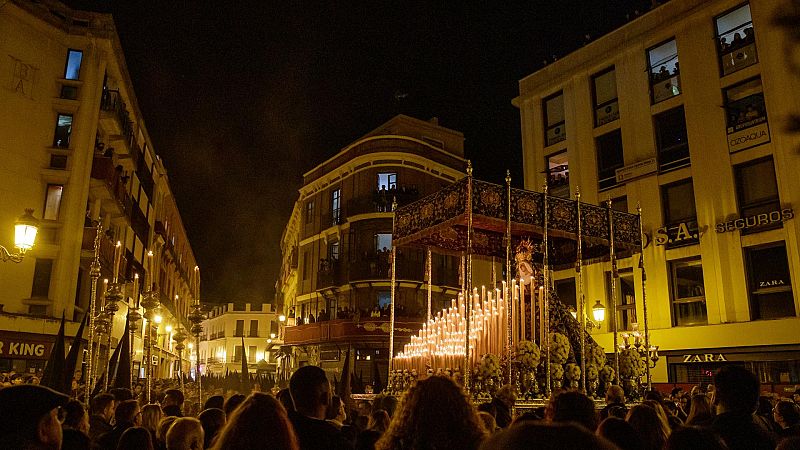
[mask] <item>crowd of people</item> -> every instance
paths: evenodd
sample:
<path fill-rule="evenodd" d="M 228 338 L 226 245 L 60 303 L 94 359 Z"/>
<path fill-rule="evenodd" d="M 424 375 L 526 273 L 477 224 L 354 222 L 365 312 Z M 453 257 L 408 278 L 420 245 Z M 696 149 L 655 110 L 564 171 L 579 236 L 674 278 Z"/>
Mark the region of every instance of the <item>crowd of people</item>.
<path fill-rule="evenodd" d="M 592 399 L 577 391 L 555 392 L 546 407 L 514 413 L 515 394 L 511 386 L 500 387 L 491 402 L 475 405 L 460 386 L 449 378 L 433 376 L 415 383 L 401 399 L 381 394 L 368 401 L 351 402 L 334 395 L 325 371 L 315 366 L 303 366 L 291 376 L 288 388 L 248 394 L 210 395 L 196 413 L 185 410 L 186 399 L 182 390 L 171 388 L 156 393 L 159 402 L 148 403 L 135 399 L 132 390 L 116 389 L 92 397 L 87 411 L 83 403 L 41 385 L 20 384 L 0 389 L 0 449 L 182 450 L 223 449 L 356 450 L 609 449 L 635 450 L 742 449 L 800 449 L 800 388 L 792 398 L 778 399 L 761 395 L 758 377 L 744 368 L 732 365 L 720 369 L 706 390 L 698 386 L 688 393 L 677 387 L 667 395 L 650 390 L 641 402 L 629 404 L 621 387 L 612 385 L 606 392 L 606 406 L 598 412 Z"/>

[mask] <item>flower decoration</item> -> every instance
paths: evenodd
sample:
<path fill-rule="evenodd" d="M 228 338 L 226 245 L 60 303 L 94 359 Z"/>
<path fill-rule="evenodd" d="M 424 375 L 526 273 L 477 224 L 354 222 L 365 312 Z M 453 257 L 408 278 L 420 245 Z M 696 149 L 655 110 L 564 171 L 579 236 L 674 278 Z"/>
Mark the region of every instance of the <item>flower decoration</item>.
<path fill-rule="evenodd" d="M 541 356 L 541 352 L 537 344 L 529 340 L 523 340 L 518 343 L 516 355 L 516 360 L 521 369 L 529 371 L 534 370 L 539 364 Z"/>
<path fill-rule="evenodd" d="M 570 346 L 568 338 L 563 334 L 556 332 L 550 334 L 551 345 L 550 352 L 550 362 L 560 365 L 566 363 L 569 356 Z"/>

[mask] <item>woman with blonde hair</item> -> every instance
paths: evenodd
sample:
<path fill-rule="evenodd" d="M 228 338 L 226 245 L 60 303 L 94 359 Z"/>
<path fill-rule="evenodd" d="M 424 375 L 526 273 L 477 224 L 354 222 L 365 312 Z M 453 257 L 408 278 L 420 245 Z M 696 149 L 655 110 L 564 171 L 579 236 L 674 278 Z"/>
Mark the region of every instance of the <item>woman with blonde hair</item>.
<path fill-rule="evenodd" d="M 477 449 L 487 434 L 474 406 L 469 400 L 461 387 L 447 377 L 434 376 L 418 382 L 406 393 L 390 424 L 389 428 L 377 442 L 375 448 L 381 450 L 460 449 L 466 450 Z"/>
<path fill-rule="evenodd" d="M 665 418 L 661 418 L 655 408 L 650 406 L 646 400 L 643 404 L 634 406 L 627 414 L 626 421 L 637 430 L 642 438 L 643 450 L 661 450 L 669 436 L 671 431 Z"/>
<path fill-rule="evenodd" d="M 163 412 L 159 404 L 146 404 L 141 410 L 141 427 L 147 429 L 151 436 L 152 441 L 155 445 L 157 441 L 157 435 L 160 422 L 163 417 Z"/>
<path fill-rule="evenodd" d="M 266 448 L 278 450 L 299 450 L 299 444 L 292 425 L 288 418 L 286 410 L 280 402 L 270 395 L 258 392 L 254 392 L 235 410 L 219 433 L 214 443 L 213 449 L 221 450 L 226 449 L 259 449 Z"/>
<path fill-rule="evenodd" d="M 690 407 L 686 422 L 686 426 L 709 426 L 715 417 L 715 414 L 710 401 L 705 394 L 697 394 L 691 397 Z"/>

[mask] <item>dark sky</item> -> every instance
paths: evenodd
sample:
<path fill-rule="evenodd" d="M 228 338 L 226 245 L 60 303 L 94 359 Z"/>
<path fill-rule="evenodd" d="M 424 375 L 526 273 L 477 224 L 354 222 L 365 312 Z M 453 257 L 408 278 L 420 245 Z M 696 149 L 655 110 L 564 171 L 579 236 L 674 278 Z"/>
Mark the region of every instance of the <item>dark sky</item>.
<path fill-rule="evenodd" d="M 465 133 L 467 157 L 473 161 L 477 178 L 500 183 L 509 168 L 516 186 L 522 182 L 519 112 L 509 103 L 518 93 L 518 80 L 543 66 L 542 60 L 579 48 L 586 33 L 596 37 L 625 21 L 625 15 L 649 5 L 649 0 L 533 0 L 526 2 L 400 2 L 396 1 L 328 2 L 141 0 L 75 0 L 68 3 L 114 13 L 138 101 L 157 153 L 162 157 L 193 249 L 201 267 L 204 301 L 271 301 L 280 263 L 280 238 L 300 186 L 303 173 L 338 152 L 344 146 L 401 112 L 424 120 L 437 116 L 441 125 Z"/>

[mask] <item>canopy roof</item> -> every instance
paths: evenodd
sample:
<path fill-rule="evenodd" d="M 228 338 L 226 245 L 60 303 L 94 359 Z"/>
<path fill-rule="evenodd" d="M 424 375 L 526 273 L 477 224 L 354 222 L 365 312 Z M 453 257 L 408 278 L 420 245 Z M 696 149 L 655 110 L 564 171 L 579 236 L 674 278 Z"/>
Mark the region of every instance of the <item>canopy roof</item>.
<path fill-rule="evenodd" d="M 458 253 L 467 250 L 468 208 L 471 208 L 473 232 L 472 254 L 505 257 L 506 250 L 504 240 L 507 225 L 508 187 L 477 180 L 468 176 L 437 192 L 396 210 L 392 244 L 399 246 L 429 246 L 445 252 Z M 610 250 L 610 220 L 613 220 L 615 250 L 618 257 L 625 257 L 640 251 L 641 241 L 638 215 L 580 202 L 580 208 L 584 263 L 608 259 Z M 556 268 L 574 265 L 577 255 L 578 223 L 578 201 L 547 195 L 549 262 Z M 512 246 L 525 238 L 540 246 L 544 235 L 545 194 L 538 192 L 510 188 Z M 538 253 L 533 258 L 541 258 L 541 246 Z"/>

